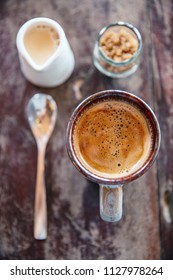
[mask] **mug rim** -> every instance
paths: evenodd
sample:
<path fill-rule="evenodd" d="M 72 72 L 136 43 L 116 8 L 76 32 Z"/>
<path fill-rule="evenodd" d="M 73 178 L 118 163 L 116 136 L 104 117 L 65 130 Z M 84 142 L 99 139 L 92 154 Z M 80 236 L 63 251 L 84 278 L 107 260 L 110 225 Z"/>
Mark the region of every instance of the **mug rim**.
<path fill-rule="evenodd" d="M 88 179 L 99 184 L 108 185 L 112 186 L 119 185 L 130 182 L 138 178 L 144 174 L 152 165 L 157 157 L 158 153 L 160 147 L 161 137 L 160 127 L 157 119 L 153 111 L 146 102 L 139 97 L 133 94 L 126 91 L 120 90 L 116 90 L 106 90 L 100 91 L 91 95 L 86 98 L 76 107 L 71 116 L 67 126 L 66 137 L 66 145 L 68 154 L 73 164 L 78 170 L 82 174 Z M 73 139 L 72 141 L 73 136 L 74 126 L 78 117 L 80 116 L 81 111 L 85 109 L 88 105 L 100 98 L 107 98 L 114 96 L 122 98 L 127 99 L 127 101 L 131 101 L 139 107 L 142 111 L 144 115 L 152 126 L 152 130 L 154 131 L 154 137 L 152 150 L 144 164 L 140 168 L 134 172 L 126 176 L 123 176 L 119 178 L 108 178 L 103 176 L 97 175 L 90 171 L 81 163 L 76 154 L 73 147 Z"/>

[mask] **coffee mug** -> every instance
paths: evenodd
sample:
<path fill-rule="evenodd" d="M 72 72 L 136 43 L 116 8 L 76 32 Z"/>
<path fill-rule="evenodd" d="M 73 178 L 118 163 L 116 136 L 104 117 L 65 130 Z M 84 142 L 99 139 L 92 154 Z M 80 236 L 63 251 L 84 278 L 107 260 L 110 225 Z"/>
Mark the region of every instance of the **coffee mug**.
<path fill-rule="evenodd" d="M 88 179 L 98 183 L 100 187 L 100 215 L 103 220 L 110 222 L 118 221 L 122 218 L 123 185 L 136 179 L 142 175 L 150 168 L 158 153 L 160 145 L 161 135 L 159 125 L 156 117 L 151 108 L 141 99 L 133 94 L 119 90 L 106 90 L 94 94 L 82 101 L 74 111 L 70 119 L 68 124 L 66 137 L 67 149 L 70 159 L 77 169 Z"/>
<path fill-rule="evenodd" d="M 75 65 L 75 61 L 73 52 L 67 39 L 63 29 L 57 22 L 49 18 L 41 17 L 33 18 L 28 21 L 24 23 L 17 33 L 16 42 L 19 58 L 21 69 L 25 78 L 35 85 L 45 87 L 54 87 L 59 85 L 65 82 L 69 78 L 73 71 Z"/>

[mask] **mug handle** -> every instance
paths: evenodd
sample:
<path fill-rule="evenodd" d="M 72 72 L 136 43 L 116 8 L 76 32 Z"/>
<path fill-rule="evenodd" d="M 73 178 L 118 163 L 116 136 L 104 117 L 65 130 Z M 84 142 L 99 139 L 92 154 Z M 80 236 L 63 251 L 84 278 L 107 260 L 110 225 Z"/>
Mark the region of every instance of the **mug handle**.
<path fill-rule="evenodd" d="M 100 191 L 100 215 L 103 220 L 109 222 L 115 222 L 119 221 L 122 217 L 122 212 L 123 194 L 122 185 L 116 185 L 112 186 L 106 185 L 100 185 L 102 184 L 99 185 Z"/>

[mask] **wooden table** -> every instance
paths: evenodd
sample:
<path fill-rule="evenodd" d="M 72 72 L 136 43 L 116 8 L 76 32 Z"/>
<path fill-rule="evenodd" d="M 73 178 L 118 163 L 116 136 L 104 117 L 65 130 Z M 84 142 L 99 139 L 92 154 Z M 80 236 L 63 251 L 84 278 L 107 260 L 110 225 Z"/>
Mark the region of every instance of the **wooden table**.
<path fill-rule="evenodd" d="M 172 0 L 148 1 L 127 0 L 73 1 L 54 0 L 28 1 L 9 0 L 0 2 L 0 63 L 1 67 L 0 82 L 0 259 L 173 259 L 173 104 L 173 4 Z M 158 159 L 149 171 L 138 180 L 128 184 L 124 188 L 124 210 L 123 219 L 117 223 L 107 223 L 101 220 L 99 214 L 99 190 L 96 184 L 88 181 L 74 168 L 68 157 L 65 144 L 65 133 L 68 120 L 75 107 L 87 96 L 104 89 L 122 89 L 133 93 L 145 100 L 154 110 L 160 122 L 162 137 L 161 147 Z M 20 26 L 28 19 L 40 16 L 44 16 L 52 18 L 61 24 L 74 51 L 76 62 L 75 69 L 69 80 L 61 86 L 51 89 L 39 88 L 29 83 L 21 74 L 15 43 L 15 37 Z M 45 174 L 47 189 L 48 221 L 48 237 L 46 241 L 38 241 L 33 239 L 33 211 L 36 174 L 37 154 L 36 144 L 30 130 L 25 114 L 25 108 L 30 98 L 37 92 L 49 93 L 55 100 L 58 106 L 58 120 L 53 134 L 47 148 L 46 157 L 46 170 Z M 143 40 L 143 50 L 141 64 L 136 73 L 124 79 L 110 79 L 98 72 L 93 65 L 92 60 L 93 47 L 97 34 L 102 27 L 113 21 L 126 21 L 133 24 L 140 30 Z"/>

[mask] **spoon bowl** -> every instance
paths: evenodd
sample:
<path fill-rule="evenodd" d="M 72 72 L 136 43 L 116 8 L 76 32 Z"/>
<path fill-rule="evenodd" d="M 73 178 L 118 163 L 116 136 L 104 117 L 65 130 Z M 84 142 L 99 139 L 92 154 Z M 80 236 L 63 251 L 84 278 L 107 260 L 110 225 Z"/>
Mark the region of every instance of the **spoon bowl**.
<path fill-rule="evenodd" d="M 57 116 L 57 106 L 55 102 L 51 96 L 40 93 L 36 93 L 30 100 L 27 106 L 27 115 L 28 121 L 34 137 L 36 141 L 38 150 L 37 171 L 36 185 L 35 198 L 34 225 L 34 235 L 35 239 L 39 239 L 41 240 L 46 239 L 47 235 L 47 211 L 46 196 L 46 192 L 44 174 L 44 169 L 45 153 L 47 144 L 52 133 L 56 122 Z"/>
<path fill-rule="evenodd" d="M 57 117 L 57 107 L 55 102 L 51 96 L 44 94 L 40 93 L 36 93 L 30 100 L 27 107 L 27 114 L 29 123 L 34 136 L 37 142 L 49 140 L 50 136 L 52 133 Z"/>

